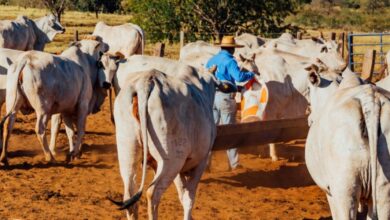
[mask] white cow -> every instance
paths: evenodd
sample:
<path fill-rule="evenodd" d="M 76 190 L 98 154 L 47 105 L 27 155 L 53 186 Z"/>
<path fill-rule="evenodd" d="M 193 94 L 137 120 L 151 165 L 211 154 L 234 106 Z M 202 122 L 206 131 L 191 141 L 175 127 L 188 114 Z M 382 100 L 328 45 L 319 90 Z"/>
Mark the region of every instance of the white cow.
<path fill-rule="evenodd" d="M 6 20 L 0 21 L 0 48 L 7 48 L 26 51 L 31 50 L 36 50 L 43 51 L 46 43 L 51 42 L 54 38 L 56 34 L 65 32 L 65 28 L 62 27 L 57 18 L 53 15 L 49 15 L 35 20 L 30 19 L 25 16 L 19 16 L 15 21 Z"/>
<path fill-rule="evenodd" d="M 130 23 L 128 23 L 116 26 L 110 26 L 101 21 L 97 23 L 94 30 L 93 35 L 101 37 L 105 43 L 109 45 L 109 51 L 113 53 L 118 52 L 122 53 L 126 58 L 134 54 L 143 54 L 145 45 L 145 35 L 143 30 L 137 25 Z"/>
<path fill-rule="evenodd" d="M 186 44 L 180 51 L 180 56 L 179 60 L 198 69 L 204 67 L 209 59 L 220 51 L 220 47 L 203 41 L 197 41 L 190 43 Z M 239 36 L 235 37 L 236 43 L 245 46 L 242 48 L 236 48 L 234 55 L 239 62 L 240 58 L 240 54 L 242 56 L 248 57 L 252 55 L 252 51 L 257 49 L 264 44 L 264 41 L 260 38 L 256 36 L 250 34 L 244 33 Z"/>
<path fill-rule="evenodd" d="M 215 78 L 210 74 L 198 73 L 194 71 L 177 73 L 186 78 L 175 77 L 176 73 L 171 73 L 167 75 L 156 70 L 135 73 L 125 81 L 115 101 L 115 115 L 118 156 L 121 174 L 125 187 L 124 202 L 115 202 L 122 209 L 127 209 L 128 219 L 137 218 L 137 207 L 136 202 L 140 199 L 144 185 L 146 173 L 146 165 L 148 161 L 154 163 L 155 175 L 147 190 L 148 210 L 149 219 L 158 219 L 158 207 L 162 194 L 174 180 L 184 211 L 184 219 L 192 219 L 191 213 L 195 198 L 196 189 L 206 165 L 216 134 L 216 127 L 213 120 L 213 113 L 212 109 L 215 92 Z M 137 193 L 135 180 L 136 170 L 143 153 L 143 165 L 141 185 Z"/>
<path fill-rule="evenodd" d="M 333 51 L 334 52 L 339 52 L 341 44 L 333 40 L 327 41 L 321 38 L 313 37 L 310 39 L 305 39 L 301 40 L 295 39 L 292 35 L 288 33 L 284 33 L 281 37 L 274 39 L 270 40 L 265 43 L 263 47 L 268 48 L 277 48 L 280 50 L 304 56 L 313 58 L 317 57 L 321 53 L 325 53 Z"/>
<path fill-rule="evenodd" d="M 20 54 L 21 54 L 25 51 L 14 50 L 12 49 L 0 48 L 0 109 L 5 102 L 6 96 L 7 73 L 7 70 Z"/>
<path fill-rule="evenodd" d="M 334 72 L 319 68 L 314 65 L 306 69 L 309 71 L 308 80 L 310 84 L 310 99 L 312 107 L 312 112 L 310 118 L 311 125 L 306 143 L 305 152 L 306 163 L 311 176 L 320 188 L 326 192 L 333 219 L 356 219 L 359 205 L 368 206 L 368 219 L 390 219 L 390 184 L 389 180 L 390 172 L 390 148 L 389 144 L 390 138 L 390 128 L 388 124 L 390 113 L 390 104 L 387 93 L 379 88 L 372 85 L 362 85 L 362 81 L 348 70 L 342 74 L 344 78 L 339 84 L 340 76 Z"/>
<path fill-rule="evenodd" d="M 7 152 L 8 142 L 18 110 L 22 108 L 33 108 L 37 115 L 36 132 L 47 161 L 54 161 L 53 153 L 49 150 L 45 132 L 48 121 L 52 115 L 61 114 L 65 122 L 70 145 L 70 159 L 79 155 L 82 139 L 85 132 L 85 122 L 88 113 L 96 110 L 103 101 L 98 101 L 101 94 L 94 94 L 94 88 L 103 84 L 98 82 L 98 69 L 97 63 L 101 52 L 105 51 L 105 45 L 100 42 L 91 40 L 83 40 L 76 43 L 65 51 L 59 56 L 37 51 L 31 51 L 21 54 L 8 72 L 7 83 L 7 91 L 6 110 L 7 114 L 2 120 L 0 126 L 6 126 L 4 130 L 2 144 L 2 152 L 0 157 L 0 161 L 7 166 Z M 76 143 L 73 144 L 74 133 L 73 126 L 74 122 L 77 127 L 77 136 Z"/>
<path fill-rule="evenodd" d="M 252 83 L 250 87 L 244 90 L 242 96 L 244 98 L 241 110 L 242 118 L 245 121 L 283 119 L 296 118 L 305 116 L 308 105 L 306 96 L 308 86 L 307 77 L 307 73 L 304 68 L 310 63 L 315 62 L 322 64 L 331 66 L 329 68 L 338 72 L 342 72 L 346 68 L 346 64 L 342 58 L 338 53 L 331 51 L 327 53 L 320 53 L 316 59 L 306 57 L 282 51 L 276 48 L 264 48 L 257 51 L 255 55 L 255 62 L 259 72 L 261 80 Z M 273 161 L 278 159 L 274 143 L 270 147 L 270 155 Z"/>

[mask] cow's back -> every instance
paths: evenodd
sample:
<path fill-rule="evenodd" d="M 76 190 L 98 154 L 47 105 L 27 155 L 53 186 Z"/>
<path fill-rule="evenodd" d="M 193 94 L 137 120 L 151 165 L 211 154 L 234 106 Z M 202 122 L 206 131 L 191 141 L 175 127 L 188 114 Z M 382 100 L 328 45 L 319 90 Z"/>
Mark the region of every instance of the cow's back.
<path fill-rule="evenodd" d="M 170 59 L 151 56 L 139 55 L 133 55 L 121 63 L 118 68 L 116 76 L 120 87 L 127 81 L 129 77 L 131 77 L 134 73 L 146 71 L 153 69 L 163 72 L 169 75 L 174 75 L 178 77 L 185 78 L 192 77 L 196 75 L 196 71 L 191 67 L 181 62 L 174 60 L 170 60 Z"/>
<path fill-rule="evenodd" d="M 211 81 L 205 82 L 203 89 L 189 82 L 186 83 L 182 80 L 173 76 L 163 74 L 158 71 L 152 70 L 152 71 L 141 72 L 133 76 L 132 80 L 129 81 L 119 93 L 126 94 L 129 98 L 135 88 L 145 89 L 145 87 L 141 82 L 151 81 L 144 78 L 151 78 L 151 72 L 154 84 L 150 93 L 147 110 L 150 120 L 148 127 L 153 129 L 153 136 L 154 140 L 150 142 L 151 148 L 150 153 L 155 158 L 159 158 L 160 154 L 152 149 L 161 149 L 165 152 L 171 152 L 175 154 L 180 154 L 180 158 L 188 158 L 182 168 L 182 172 L 189 170 L 199 164 L 199 162 L 206 157 L 211 148 L 216 135 L 216 127 L 213 120 L 212 104 L 214 92 Z M 125 109 L 132 109 L 131 106 L 121 106 Z M 145 100 L 139 100 L 142 104 Z M 143 96 L 137 95 L 140 99 Z M 155 141 L 157 137 L 159 141 Z M 202 79 L 197 80 L 202 81 Z"/>
<path fill-rule="evenodd" d="M 31 21 L 27 20 L 27 18 L 21 17 L 14 21 L 4 20 L 0 22 L 0 48 L 6 48 L 20 50 L 24 51 L 33 49 L 33 46 L 35 42 L 36 36 L 34 32 L 33 28 L 30 23 Z"/>
<path fill-rule="evenodd" d="M 143 37 L 143 30 L 136 25 L 129 23 L 116 26 L 110 26 L 100 21 L 96 26 L 93 35 L 99 36 L 104 40 L 102 41 L 109 45 L 109 51 L 113 53 L 117 52 L 121 52 L 126 58 L 134 54 L 140 54 L 139 50 L 142 45 Z"/>
<path fill-rule="evenodd" d="M 23 89 L 30 102 L 34 109 L 38 109 L 44 106 L 49 111 L 53 113 L 66 112 L 72 112 L 81 98 L 90 98 L 92 86 L 87 74 L 84 73 L 82 69 L 77 63 L 65 58 L 38 51 L 29 51 L 20 56 L 15 63 L 16 66 L 23 65 L 24 60 L 26 60 L 26 64 L 19 74 L 15 72 L 8 75 L 7 86 L 11 83 L 15 81 L 15 76 L 22 80 Z M 45 105 L 41 104 L 44 99 Z"/>

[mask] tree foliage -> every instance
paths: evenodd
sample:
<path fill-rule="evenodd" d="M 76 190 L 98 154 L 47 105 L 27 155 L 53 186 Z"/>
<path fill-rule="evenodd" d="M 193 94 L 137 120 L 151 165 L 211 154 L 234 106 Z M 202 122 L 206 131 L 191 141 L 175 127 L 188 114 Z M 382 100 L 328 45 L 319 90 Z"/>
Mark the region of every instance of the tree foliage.
<path fill-rule="evenodd" d="M 361 3 L 366 11 L 367 12 L 371 14 L 373 14 L 377 12 L 377 11 L 381 9 L 385 6 L 387 1 L 385 0 L 362 0 Z"/>
<path fill-rule="evenodd" d="M 101 11 L 105 13 L 112 13 L 117 12 L 120 8 L 120 0 L 77 0 L 77 2 L 75 4 L 75 8 L 78 10 L 83 11 L 87 11 L 92 12 Z"/>
<path fill-rule="evenodd" d="M 67 5 L 67 0 L 43 0 L 44 5 L 50 10 L 50 12 L 58 18 L 58 21 L 62 22 L 61 21 L 61 17 L 64 12 Z"/>
<path fill-rule="evenodd" d="M 278 33 L 293 28 L 283 23 L 285 17 L 294 12 L 298 2 L 294 0 L 275 0 L 271 1 L 257 0 L 159 0 L 129 0 L 127 5 L 134 16 L 135 22 L 139 24 L 145 29 L 148 34 L 149 38 L 155 41 L 164 39 L 177 40 L 179 31 L 183 30 L 187 33 L 187 37 L 205 36 L 209 35 L 219 40 L 224 34 L 231 34 L 237 31 L 247 31 L 255 34 L 266 33 Z"/>

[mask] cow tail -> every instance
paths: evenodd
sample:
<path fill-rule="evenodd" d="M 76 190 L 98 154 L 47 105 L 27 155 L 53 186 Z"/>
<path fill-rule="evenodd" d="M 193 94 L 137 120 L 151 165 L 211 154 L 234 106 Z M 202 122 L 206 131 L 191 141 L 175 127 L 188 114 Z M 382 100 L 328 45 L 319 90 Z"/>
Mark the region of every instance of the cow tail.
<path fill-rule="evenodd" d="M 368 93 L 364 92 L 365 96 L 360 98 L 361 105 L 364 118 L 367 130 L 367 134 L 369 143 L 370 157 L 371 187 L 371 193 L 373 205 L 373 219 L 378 219 L 377 212 L 377 192 L 376 188 L 377 170 L 377 150 L 379 129 L 380 119 L 379 120 L 381 106 L 380 102 L 379 93 L 374 90 L 372 86 L 369 86 L 370 90 Z"/>
<path fill-rule="evenodd" d="M 15 92 L 14 96 L 15 98 L 13 104 L 12 102 L 12 107 L 8 113 L 4 116 L 0 122 L 0 127 L 1 143 L 3 140 L 3 136 L 4 124 L 8 117 L 9 118 L 10 117 L 16 106 L 18 92 L 22 92 L 21 89 L 20 81 L 22 76 L 20 75 L 22 71 L 26 65 L 28 61 L 28 59 L 27 57 L 23 57 L 21 61 L 13 68 L 11 69 L 12 73 L 10 74 L 18 74 L 14 77 L 16 77 L 15 84 L 14 83 Z M 8 76 L 10 75 L 9 73 Z"/>
<path fill-rule="evenodd" d="M 142 55 L 144 55 L 145 43 L 145 33 L 144 32 L 140 27 L 139 30 L 141 37 L 141 43 L 142 41 L 141 46 L 142 47 L 141 50 L 142 48 L 141 52 L 142 50 Z"/>
<path fill-rule="evenodd" d="M 144 55 L 145 43 L 145 34 L 142 28 L 137 25 L 133 24 L 133 26 L 138 32 L 141 38 L 141 55 Z"/>
<path fill-rule="evenodd" d="M 124 210 L 136 203 L 141 197 L 143 189 L 145 182 L 147 166 L 148 144 L 148 135 L 147 131 L 148 127 L 147 123 L 148 113 L 148 100 L 151 92 L 154 87 L 153 76 L 151 76 L 146 79 L 146 81 L 136 94 L 132 94 L 133 97 L 138 95 L 140 100 L 138 103 L 139 113 L 141 132 L 143 147 L 143 160 L 142 173 L 142 177 L 139 190 L 134 196 L 127 200 L 123 202 L 123 203 L 119 210 Z"/>

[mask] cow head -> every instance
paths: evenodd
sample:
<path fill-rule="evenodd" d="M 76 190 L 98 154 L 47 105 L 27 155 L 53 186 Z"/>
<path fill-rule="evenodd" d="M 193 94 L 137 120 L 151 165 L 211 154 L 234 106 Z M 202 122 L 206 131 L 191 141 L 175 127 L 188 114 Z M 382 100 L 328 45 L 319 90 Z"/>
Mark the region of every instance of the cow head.
<path fill-rule="evenodd" d="M 107 44 L 103 42 L 101 38 L 97 36 L 84 36 L 82 40 L 70 43 L 70 46 L 76 46 L 84 53 L 89 55 L 94 58 L 93 59 L 97 61 L 101 59 L 101 54 L 107 52 L 109 48 Z"/>
<path fill-rule="evenodd" d="M 105 89 L 109 89 L 111 86 L 112 81 L 115 74 L 118 68 L 118 63 L 125 58 L 123 54 L 119 52 L 117 52 L 113 54 L 112 53 L 108 53 L 102 54 L 101 58 L 100 59 L 99 64 L 103 70 L 104 73 L 99 80 L 100 86 Z"/>
<path fill-rule="evenodd" d="M 308 73 L 308 82 L 309 80 L 306 97 L 310 105 L 309 125 L 311 125 L 315 117 L 320 113 L 327 101 L 335 92 L 339 86 L 342 79 L 341 73 L 330 70 L 325 64 L 321 62 L 317 62 L 312 64 L 305 68 Z"/>
<path fill-rule="evenodd" d="M 57 17 L 51 14 L 52 15 L 47 15 L 36 21 L 38 28 L 47 35 L 50 41 L 52 41 L 54 38 L 56 34 L 61 34 L 65 32 L 65 28 L 59 22 Z"/>
<path fill-rule="evenodd" d="M 255 64 L 256 53 L 254 53 L 248 58 L 249 57 L 245 57 L 241 54 L 240 53 L 237 59 L 238 63 L 240 67 L 241 71 L 249 71 L 254 73 L 258 75 L 260 75 L 257 67 L 256 62 Z"/>
<path fill-rule="evenodd" d="M 347 63 L 337 51 L 338 50 L 330 50 L 330 51 L 318 54 L 317 59 L 316 57 L 316 62 L 319 62 L 325 64 L 329 70 L 332 70 L 340 73 L 344 71 L 348 64 Z"/>

